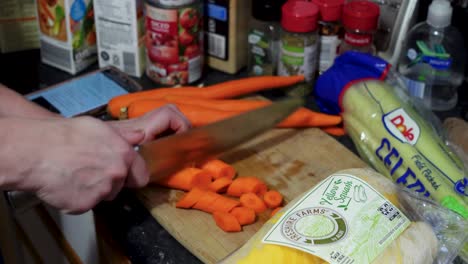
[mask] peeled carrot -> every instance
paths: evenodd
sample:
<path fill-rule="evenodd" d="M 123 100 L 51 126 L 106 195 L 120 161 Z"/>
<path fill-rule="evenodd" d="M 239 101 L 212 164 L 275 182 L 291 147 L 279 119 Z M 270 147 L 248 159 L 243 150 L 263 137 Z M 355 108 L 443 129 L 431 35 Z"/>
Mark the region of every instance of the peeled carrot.
<path fill-rule="evenodd" d="M 231 214 L 224 212 L 213 212 L 213 217 L 215 221 L 216 225 L 226 232 L 237 232 L 241 231 L 241 226 L 236 217 Z"/>
<path fill-rule="evenodd" d="M 208 171 L 212 173 L 214 178 L 214 179 L 218 179 L 224 177 L 231 179 L 235 178 L 236 172 L 236 171 L 234 167 L 227 163 L 219 159 L 212 159 L 207 161 L 200 165 L 200 168 Z"/>
<path fill-rule="evenodd" d="M 199 199 L 193 206 L 194 209 L 196 209 L 209 213 L 211 213 L 215 211 L 213 206 L 215 201 L 221 197 L 222 196 L 218 194 L 210 191 L 205 191 Z"/>
<path fill-rule="evenodd" d="M 267 208 L 264 202 L 259 196 L 254 193 L 245 193 L 240 196 L 240 202 L 242 206 L 250 208 L 254 210 L 257 214 L 264 212 Z"/>
<path fill-rule="evenodd" d="M 214 211 L 229 212 L 235 208 L 239 206 L 240 206 L 240 202 L 237 200 L 229 198 L 225 196 L 220 195 L 221 197 L 214 202 L 212 206 L 214 209 Z"/>
<path fill-rule="evenodd" d="M 227 190 L 227 194 L 231 196 L 238 197 L 245 193 L 254 193 L 260 196 L 262 196 L 267 190 L 268 189 L 265 183 L 261 180 L 255 177 L 251 176 L 252 177 L 241 177 L 234 179 L 230 186 L 229 186 Z"/>
<path fill-rule="evenodd" d="M 176 207 L 179 208 L 191 208 L 201 197 L 205 191 L 205 190 L 202 189 L 198 187 L 194 187 L 188 192 L 176 203 Z"/>
<path fill-rule="evenodd" d="M 304 76 L 299 75 L 297 76 L 264 76 L 250 77 L 219 83 L 202 88 L 194 87 L 168 88 L 161 88 L 127 94 L 114 97 L 108 103 L 107 110 L 110 115 L 114 117 L 118 117 L 122 108 L 127 108 L 133 101 L 144 99 L 160 99 L 165 96 L 170 95 L 179 95 L 202 98 L 223 99 L 232 98 L 264 90 L 273 89 L 291 85 L 304 81 Z"/>
<path fill-rule="evenodd" d="M 249 99 L 214 99 L 206 98 L 192 97 L 180 95 L 169 95 L 162 98 L 162 99 L 168 102 L 176 104 L 186 104 L 204 107 L 224 111 L 246 111 L 264 106 L 270 104 L 271 102 L 267 100 Z"/>
<path fill-rule="evenodd" d="M 256 215 L 254 210 L 251 208 L 240 206 L 241 207 L 236 207 L 229 213 L 233 215 L 234 215 L 241 225 L 248 225 L 254 223 L 256 219 Z"/>
<path fill-rule="evenodd" d="M 293 128 L 314 127 L 331 126 L 336 125 L 342 122 L 342 118 L 339 116 L 325 114 L 317 112 L 304 108 L 300 108 L 276 126 L 280 128 Z M 176 103 L 176 105 L 183 114 L 189 119 L 193 126 L 198 127 L 229 118 L 247 111 L 249 110 L 237 111 L 222 111 L 201 106 L 180 103 Z M 128 108 L 126 113 L 128 118 L 134 118 L 139 117 L 148 112 L 163 106 L 168 103 L 161 99 L 160 99 L 158 100 L 141 100 L 131 103 Z M 256 109 L 255 107 L 250 110 Z"/>
<path fill-rule="evenodd" d="M 157 184 L 170 188 L 188 191 L 195 187 L 199 187 L 203 189 L 207 189 L 212 180 L 212 175 L 210 172 L 197 168 L 192 167 L 188 167 L 181 170 L 168 177 L 157 182 Z"/>
<path fill-rule="evenodd" d="M 187 117 L 192 124 L 192 126 L 197 127 L 222 120 L 233 116 L 238 114 L 238 112 L 227 112 L 214 110 L 197 106 L 187 105 L 178 104 L 177 106 L 182 113 Z M 140 117 L 148 112 L 161 107 L 167 104 L 167 102 L 162 100 L 140 100 L 130 104 L 127 111 L 127 118 L 133 118 Z"/>
<path fill-rule="evenodd" d="M 320 129 L 324 130 L 323 131 L 333 136 L 342 136 L 346 135 L 346 131 L 343 128 L 339 127 L 324 127 Z"/>
<path fill-rule="evenodd" d="M 281 207 L 275 207 L 277 208 L 273 209 L 270 215 L 270 217 L 273 217 L 277 212 L 283 208 L 284 207 L 279 206 Z"/>
<path fill-rule="evenodd" d="M 283 196 L 277 191 L 273 190 L 269 190 L 263 195 L 263 199 L 268 208 L 274 208 L 278 207 L 282 204 L 283 198 Z"/>
<path fill-rule="evenodd" d="M 229 178 L 225 177 L 222 177 L 215 180 L 209 185 L 208 189 L 215 192 L 220 193 L 224 193 L 232 182 L 233 180 Z"/>
<path fill-rule="evenodd" d="M 216 211 L 224 212 L 228 212 L 234 208 L 240 205 L 239 201 L 232 199 L 211 191 L 205 191 L 199 199 L 193 206 L 192 208 L 200 210 L 209 213 Z"/>

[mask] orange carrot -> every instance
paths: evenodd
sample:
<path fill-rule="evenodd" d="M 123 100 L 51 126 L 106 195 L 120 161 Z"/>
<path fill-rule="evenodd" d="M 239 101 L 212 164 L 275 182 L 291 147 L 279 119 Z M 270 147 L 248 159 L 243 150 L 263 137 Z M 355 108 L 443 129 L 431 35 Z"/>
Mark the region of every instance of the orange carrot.
<path fill-rule="evenodd" d="M 214 179 L 218 179 L 222 177 L 226 177 L 230 179 L 234 178 L 236 174 L 236 171 L 234 167 L 227 163 L 219 159 L 212 159 L 207 161 L 200 165 L 200 168 L 208 171 L 212 173 L 214 178 Z"/>
<path fill-rule="evenodd" d="M 240 202 L 237 200 L 232 199 L 225 196 L 220 195 L 221 197 L 214 202 L 212 206 L 214 209 L 214 211 L 229 212 L 234 208 L 238 206 L 240 206 Z"/>
<path fill-rule="evenodd" d="M 245 193 L 241 195 L 240 200 L 241 205 L 252 209 L 258 214 L 264 212 L 267 208 L 264 202 L 259 196 L 254 193 Z"/>
<path fill-rule="evenodd" d="M 228 212 L 234 208 L 240 205 L 239 201 L 232 199 L 211 191 L 205 191 L 201 196 L 198 201 L 194 204 L 192 208 L 200 210 L 209 213 L 216 211 L 224 212 Z"/>
<path fill-rule="evenodd" d="M 222 196 L 218 194 L 210 191 L 205 191 L 199 199 L 193 206 L 192 208 L 200 210 L 209 213 L 211 213 L 215 211 L 213 205 L 215 201 L 221 197 Z"/>
<path fill-rule="evenodd" d="M 157 184 L 170 188 L 188 191 L 195 187 L 199 187 L 203 189 L 207 189 L 212 180 L 212 175 L 210 172 L 202 170 L 198 168 L 189 167 L 181 170 L 168 177 L 157 182 Z"/>
<path fill-rule="evenodd" d="M 241 225 L 248 225 L 254 223 L 256 219 L 256 215 L 254 210 L 251 208 L 250 208 L 242 206 L 231 209 L 233 210 L 229 213 L 233 215 L 234 215 Z"/>
<path fill-rule="evenodd" d="M 317 112 L 304 108 L 300 108 L 276 126 L 280 128 L 294 128 L 331 126 L 336 125 L 342 122 L 342 118 L 339 116 L 325 114 Z M 198 127 L 229 118 L 247 111 L 248 110 L 238 111 L 222 111 L 201 106 L 179 103 L 175 104 L 179 109 L 191 122 L 193 126 Z M 127 118 L 133 118 L 142 116 L 148 112 L 168 104 L 163 100 L 142 100 L 136 101 L 130 104 L 126 112 Z"/>
<path fill-rule="evenodd" d="M 131 93 L 114 97 L 108 102 L 107 109 L 108 113 L 112 116 L 115 117 L 119 116 L 121 109 L 129 106 L 133 101 L 144 99 L 160 99 L 168 95 L 179 95 L 202 98 L 223 99 L 232 98 L 264 90 L 278 88 L 295 84 L 304 81 L 304 76 L 300 75 L 296 76 L 261 76 L 244 78 L 220 83 L 202 88 L 194 87 L 168 88 L 161 88 L 138 92 Z"/>
<path fill-rule="evenodd" d="M 269 190 L 263 195 L 263 199 L 268 208 L 275 208 L 280 206 L 283 200 L 283 196 L 277 191 L 273 190 Z"/>
<path fill-rule="evenodd" d="M 201 197 L 205 191 L 205 190 L 202 189 L 198 187 L 194 187 L 188 192 L 176 203 L 176 207 L 179 208 L 191 208 Z"/>
<path fill-rule="evenodd" d="M 241 231 L 241 226 L 236 217 L 228 213 L 224 212 L 219 212 L 215 211 L 217 212 L 213 212 L 213 217 L 217 226 L 221 228 L 223 231 L 228 232 L 237 232 Z"/>
<path fill-rule="evenodd" d="M 220 193 L 224 193 L 232 182 L 233 180 L 229 178 L 225 177 L 222 177 L 215 180 L 209 185 L 208 189 L 215 192 Z"/>
<path fill-rule="evenodd" d="M 324 130 L 323 131 L 333 136 L 342 136 L 346 135 L 346 131 L 343 128 L 339 127 L 324 127 L 320 129 Z"/>
<path fill-rule="evenodd" d="M 192 105 L 186 105 L 178 104 L 177 106 L 180 111 L 187 117 L 192 124 L 192 126 L 197 127 L 222 120 L 239 114 L 236 112 L 219 111 Z M 127 118 L 133 118 L 140 117 L 148 112 L 161 107 L 167 104 L 167 102 L 163 100 L 140 100 L 130 104 L 127 111 Z"/>
<path fill-rule="evenodd" d="M 245 193 L 254 193 L 260 196 L 262 196 L 267 190 L 268 189 L 266 185 L 263 181 L 256 177 L 251 176 L 249 177 L 241 177 L 234 179 L 230 186 L 229 186 L 227 190 L 227 194 L 231 196 L 238 197 Z"/>
<path fill-rule="evenodd" d="M 273 217 L 277 212 L 283 208 L 284 207 L 278 206 L 280 207 L 275 207 L 277 208 L 273 209 L 270 215 L 270 217 Z"/>
<path fill-rule="evenodd" d="M 171 103 L 178 104 L 186 104 L 198 106 L 224 111 L 246 111 L 265 106 L 271 103 L 271 102 L 267 100 L 253 99 L 214 99 L 206 98 L 192 97 L 180 95 L 168 95 L 161 98 L 164 100 Z"/>

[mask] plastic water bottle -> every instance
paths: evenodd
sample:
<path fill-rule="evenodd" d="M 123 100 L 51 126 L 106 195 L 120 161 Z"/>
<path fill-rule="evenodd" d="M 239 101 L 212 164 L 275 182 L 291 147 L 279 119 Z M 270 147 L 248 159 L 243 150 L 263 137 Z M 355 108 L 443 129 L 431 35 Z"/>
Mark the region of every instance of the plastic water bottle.
<path fill-rule="evenodd" d="M 421 98 L 426 105 L 431 109 L 437 111 L 443 111 L 452 109 L 457 103 L 457 88 L 462 84 L 466 57 L 462 36 L 458 30 L 450 25 L 452 14 L 452 8 L 450 3 L 446 0 L 434 0 L 429 7 L 426 21 L 420 23 L 416 25 L 409 31 L 407 39 L 403 45 L 402 54 L 400 58 L 398 70 L 403 76 L 407 86 L 410 95 Z"/>

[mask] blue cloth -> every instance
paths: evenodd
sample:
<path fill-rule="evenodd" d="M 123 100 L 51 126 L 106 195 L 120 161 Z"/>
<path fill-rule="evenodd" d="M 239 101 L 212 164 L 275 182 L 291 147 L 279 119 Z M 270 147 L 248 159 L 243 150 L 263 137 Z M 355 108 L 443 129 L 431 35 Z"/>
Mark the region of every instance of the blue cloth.
<path fill-rule="evenodd" d="M 341 94 L 348 84 L 355 81 L 363 79 L 383 79 L 391 65 L 381 58 L 365 53 L 349 51 L 335 58 L 334 64 L 317 79 L 314 90 L 314 96 L 319 107 L 322 112 L 332 114 L 339 114 L 341 111 L 340 102 L 339 102 Z"/>

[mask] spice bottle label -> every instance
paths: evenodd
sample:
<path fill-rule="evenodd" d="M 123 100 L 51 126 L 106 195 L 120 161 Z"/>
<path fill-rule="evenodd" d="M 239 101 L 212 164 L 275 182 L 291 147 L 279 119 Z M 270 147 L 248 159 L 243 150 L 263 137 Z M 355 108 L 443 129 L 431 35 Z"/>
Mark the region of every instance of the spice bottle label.
<path fill-rule="evenodd" d="M 355 263 L 365 264 L 370 263 L 396 238 L 410 225 L 410 221 L 402 212 L 364 180 L 352 175 L 339 173 L 331 175 L 307 193 L 292 207 L 286 212 L 264 237 L 261 242 L 294 248 L 315 255 L 330 263 L 336 264 Z"/>
<path fill-rule="evenodd" d="M 312 82 L 317 66 L 317 60 L 318 56 L 317 51 L 317 44 L 303 47 L 300 47 L 288 45 L 281 41 L 280 46 L 280 56 L 278 68 L 278 75 L 284 76 L 299 75 L 304 75 L 307 82 Z"/>
<path fill-rule="evenodd" d="M 265 36 L 265 33 L 257 30 L 251 30 L 248 37 L 249 47 L 249 52 L 251 67 L 251 74 L 259 76 L 260 75 L 274 75 L 274 70 L 272 56 L 278 52 L 272 50 L 276 44 L 270 41 L 272 41 Z"/>
<path fill-rule="evenodd" d="M 319 67 L 319 71 L 322 72 L 326 71 L 332 65 L 337 54 L 337 50 L 340 43 L 341 42 L 338 36 L 321 36 L 320 39 L 320 46 Z"/>
<path fill-rule="evenodd" d="M 347 43 L 353 46 L 367 46 L 372 44 L 372 35 L 368 34 L 357 34 L 346 32 L 344 38 L 346 43 Z"/>

